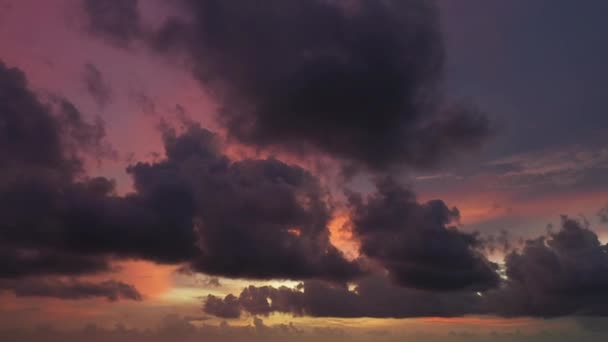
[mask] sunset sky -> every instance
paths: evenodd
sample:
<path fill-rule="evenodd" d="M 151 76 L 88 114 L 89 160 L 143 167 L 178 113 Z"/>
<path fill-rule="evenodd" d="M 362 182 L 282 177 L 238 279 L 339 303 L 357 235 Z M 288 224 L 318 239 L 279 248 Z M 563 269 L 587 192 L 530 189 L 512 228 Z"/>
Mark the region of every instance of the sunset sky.
<path fill-rule="evenodd" d="M 608 336 L 608 123 L 606 95 L 608 80 L 608 2 L 601 0 L 73 0 L 0 0 L 0 341 L 19 342 L 46 341 L 344 341 L 604 341 Z"/>

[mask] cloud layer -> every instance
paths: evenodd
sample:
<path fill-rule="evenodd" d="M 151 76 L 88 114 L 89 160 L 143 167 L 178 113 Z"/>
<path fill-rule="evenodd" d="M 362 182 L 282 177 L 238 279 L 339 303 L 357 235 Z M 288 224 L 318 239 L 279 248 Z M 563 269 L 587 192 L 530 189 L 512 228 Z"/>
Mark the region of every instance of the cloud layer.
<path fill-rule="evenodd" d="M 322 317 L 407 317 L 481 315 L 551 317 L 571 315 L 594 316 L 605 316 L 608 297 L 605 272 L 608 265 L 608 246 L 600 243 L 594 233 L 579 222 L 564 217 L 560 231 L 527 242 L 522 250 L 509 253 L 506 258 L 505 273 L 507 278 L 502 281 L 499 287 L 482 292 L 467 290 L 448 292 L 437 292 L 400 287 L 391 282 L 388 276 L 381 274 L 373 275 L 353 282 L 353 287 L 342 287 L 319 281 L 306 281 L 296 288 L 250 287 L 244 289 L 239 296 L 229 295 L 222 299 L 212 296 L 207 297 L 204 308 L 207 313 L 226 318 L 237 318 L 243 312 L 255 315 L 266 315 L 275 312 Z"/>
<path fill-rule="evenodd" d="M 88 123 L 70 102 L 57 96 L 41 97 L 30 90 L 23 72 L 0 64 L 0 152 L 5 165 L 0 174 L 0 286 L 20 296 L 51 296 L 65 299 L 102 298 L 141 300 L 139 292 L 129 284 L 110 280 L 97 283 L 78 279 L 78 276 L 113 271 L 112 262 L 122 259 L 143 259 L 159 263 L 180 264 L 187 270 L 228 277 L 266 279 L 302 279 L 300 288 L 249 287 L 237 296 L 207 297 L 204 309 L 211 314 L 228 318 L 239 317 L 243 311 L 260 316 L 280 312 L 296 315 L 351 317 L 386 317 L 455 316 L 470 314 L 490 314 L 509 316 L 605 315 L 608 261 L 606 247 L 585 224 L 565 217 L 559 231 L 525 243 L 523 249 L 510 252 L 505 258 L 504 279 L 499 279 L 499 268 L 481 253 L 485 242 L 475 234 L 463 232 L 456 227 L 460 213 L 439 200 L 418 203 L 412 192 L 388 178 L 377 181 L 375 192 L 365 195 L 347 191 L 347 204 L 353 236 L 360 243 L 360 259 L 350 261 L 330 242 L 328 225 L 333 213 L 329 193 L 316 176 L 300 167 L 271 158 L 234 160 L 224 153 L 221 139 L 215 134 L 188 120 L 180 129 L 161 124 L 165 157 L 153 162 L 138 162 L 126 169 L 134 183 L 134 192 L 121 196 L 116 195 L 111 179 L 87 177 L 83 169 L 85 157 L 100 157 L 107 149 L 102 122 Z"/>
<path fill-rule="evenodd" d="M 13 280 L 0 279 L 0 290 L 10 290 L 18 297 L 30 296 L 43 297 L 49 297 L 67 300 L 73 300 L 88 299 L 97 297 L 101 297 L 111 301 L 116 301 L 120 299 L 124 299 L 140 301 L 144 298 L 133 286 L 119 281 L 109 280 L 98 282 L 72 280 L 68 281 L 53 279 L 34 279 L 23 279 Z"/>
<path fill-rule="evenodd" d="M 326 193 L 317 178 L 304 169 L 273 159 L 250 159 L 233 161 L 222 153 L 217 136 L 193 123 L 187 123 L 181 134 L 166 125 L 162 128 L 166 158 L 155 163 L 136 163 L 126 170 L 134 180 L 135 192 L 124 196 L 116 196 L 113 181 L 105 178 L 89 178 L 83 171 L 83 158 L 103 145 L 103 127 L 85 122 L 75 107 L 65 100 L 54 98 L 46 104 L 28 88 L 25 77 L 20 71 L 0 65 L 0 101 L 1 125 L 0 152 L 5 165 L 1 172 L 0 211 L 0 278 L 17 278 L 36 275 L 42 276 L 79 275 L 111 271 L 113 260 L 137 258 L 161 263 L 182 264 L 193 270 L 227 277 L 308 279 L 317 278 L 340 281 L 351 279 L 362 271 L 357 264 L 349 261 L 330 243 L 327 225 L 332 213 Z"/>
<path fill-rule="evenodd" d="M 108 151 L 102 121 L 89 122 L 67 98 L 33 93 L 23 72 L 0 64 L 0 253 L 0 289 L 22 296 L 40 296 L 73 299 L 94 298 L 141 300 L 142 296 L 133 286 L 119 281 L 88 282 L 82 276 L 112 272 L 115 261 L 137 259 L 182 266 L 182 270 L 224 277 L 254 279 L 293 279 L 303 281 L 297 288 L 248 286 L 241 293 L 220 298 L 209 295 L 203 305 L 206 313 L 233 319 L 245 313 L 264 316 L 275 312 L 322 317 L 383 317 L 458 316 L 470 314 L 553 317 L 567 315 L 606 316 L 608 249 L 588 227 L 566 217 L 559 231 L 525 243 L 524 248 L 507 254 L 503 270 L 484 256 L 485 240 L 458 227 L 459 211 L 438 199 L 420 203 L 410 189 L 382 176 L 370 193 L 346 192 L 345 206 L 353 238 L 360 247 L 358 260 L 349 260 L 331 243 L 329 225 L 338 202 L 313 171 L 273 158 L 237 158 L 227 153 L 221 136 L 185 119 L 182 127 L 161 124 L 164 155 L 157 160 L 134 162 L 125 170 L 135 186 L 130 194 L 117 195 L 112 179 L 88 176 L 84 166 L 87 159 L 103 157 Z M 182 14 L 168 19 L 156 28 L 145 27 L 136 0 L 114 3 L 86 0 L 87 31 L 120 48 L 131 48 L 137 43 L 154 52 L 183 62 L 220 105 L 217 118 L 230 141 L 275 151 L 330 157 L 344 165 L 360 166 L 376 175 L 390 173 L 394 167 L 429 167 L 449 158 L 452 154 L 480 146 L 492 132 L 487 117 L 472 105 L 447 101 L 442 88 L 444 53 L 436 9 L 428 0 L 392 1 L 269 0 L 264 7 L 253 1 L 181 0 L 171 5 Z M 97 67 L 86 65 L 84 83 L 101 107 L 110 99 L 110 91 Z M 529 176 L 518 167 L 527 167 L 535 175 L 546 170 L 516 160 L 491 166 L 511 169 L 512 176 Z"/>

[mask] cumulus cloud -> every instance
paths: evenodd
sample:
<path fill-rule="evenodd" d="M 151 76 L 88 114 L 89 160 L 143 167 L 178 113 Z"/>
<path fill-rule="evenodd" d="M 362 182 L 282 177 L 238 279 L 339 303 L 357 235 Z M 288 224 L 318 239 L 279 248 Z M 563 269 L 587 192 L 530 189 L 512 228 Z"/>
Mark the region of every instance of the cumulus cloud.
<path fill-rule="evenodd" d="M 7 67 L 0 60 L 0 112 L 2 116 L 0 123 L 0 158 L 4 163 L 0 176 L 15 178 L 16 171 L 21 174 L 33 174 L 51 176 L 60 178 L 69 177 L 82 170 L 82 163 L 78 153 L 84 151 L 90 151 L 99 147 L 105 133 L 101 122 L 91 123 L 84 121 L 76 108 L 67 100 L 57 97 L 52 97 L 48 103 L 42 103 L 34 93 L 29 90 L 25 76 L 20 70 Z"/>
<path fill-rule="evenodd" d="M 329 242 L 328 222 L 330 218 L 330 208 L 325 199 L 326 193 L 316 177 L 300 167 L 289 165 L 275 159 L 247 159 L 234 162 L 220 152 L 216 135 L 195 125 L 191 125 L 184 134 L 178 135 L 172 129 L 165 129 L 164 136 L 167 159 L 152 164 L 139 162 L 128 170 L 134 177 L 136 192 L 143 197 L 154 196 L 161 191 L 166 194 L 158 198 L 179 210 L 190 207 L 194 230 L 197 234 L 197 254 L 190 262 L 191 269 L 209 274 L 233 277 L 260 278 L 320 278 L 340 280 L 350 279 L 360 272 L 357 265 L 346 260 L 340 251 Z M 173 201 L 167 201 L 167 195 L 172 195 Z M 167 213 L 174 208 L 166 208 Z"/>
<path fill-rule="evenodd" d="M 498 287 L 479 292 L 470 289 L 446 292 L 429 291 L 398 286 L 386 274 L 371 275 L 352 282 L 349 287 L 314 280 L 306 281 L 294 288 L 264 286 L 260 287 L 248 286 L 238 296 L 230 295 L 224 298 L 209 296 L 203 308 L 207 313 L 226 318 L 237 318 L 243 311 L 252 315 L 268 315 L 275 312 L 318 317 L 408 317 L 480 315 L 494 315 L 508 317 L 541 317 L 546 318 L 572 315 L 581 316 L 607 316 L 608 286 L 608 246 L 600 243 L 595 233 L 577 221 L 564 217 L 560 231 L 525 242 L 523 249 L 511 251 L 505 258 L 505 277 Z"/>
<path fill-rule="evenodd" d="M 135 192 L 124 196 L 116 196 L 113 182 L 105 178 L 88 178 L 82 169 L 82 153 L 96 150 L 103 138 L 103 130 L 85 122 L 75 107 L 63 99 L 56 108 L 43 102 L 28 88 L 24 75 L 18 70 L 0 66 L 0 156 L 5 163 L 0 173 L 0 255 L 0 277 L 20 277 L 37 274 L 78 275 L 110 270 L 112 259 L 137 258 L 162 263 L 184 263 L 192 270 L 231 277 L 308 279 L 316 277 L 343 281 L 360 274 L 359 266 L 347 260 L 330 242 L 327 226 L 331 210 L 326 200 L 326 192 L 315 177 L 304 169 L 273 159 L 250 159 L 233 161 L 221 152 L 218 136 L 194 124 L 187 124 L 182 134 L 164 125 L 163 136 L 167 158 L 155 163 L 137 163 L 126 170 L 134 179 Z"/>
<path fill-rule="evenodd" d="M 505 271 L 508 278 L 502 288 L 488 293 L 487 304 L 493 312 L 506 316 L 532 316 L 551 317 L 569 315 L 579 315 L 604 316 L 608 314 L 607 306 L 608 300 L 608 246 L 601 243 L 595 233 L 578 221 L 564 217 L 559 231 L 527 242 L 521 251 L 513 251 L 505 257 Z"/>
<path fill-rule="evenodd" d="M 240 317 L 241 313 L 240 304 L 239 306 L 238 298 L 231 294 L 230 294 L 222 299 L 212 295 L 209 295 L 206 300 L 204 306 L 204 310 L 205 312 L 218 317 L 227 318 L 236 318 Z"/>
<path fill-rule="evenodd" d="M 496 314 L 506 316 L 606 315 L 608 260 L 607 246 L 599 242 L 597 235 L 582 223 L 564 217 L 560 231 L 527 242 L 522 250 L 510 251 L 505 260 L 506 280 L 499 281 L 496 265 L 488 261 L 479 251 L 485 246 L 479 236 L 457 229 L 458 211 L 437 200 L 419 204 L 411 191 L 388 179 L 378 181 L 375 192 L 365 196 L 351 192 L 347 195 L 353 234 L 359 240 L 362 256 L 372 261 L 376 273 L 365 276 L 358 261 L 349 261 L 331 244 L 327 226 L 333 211 L 326 190 L 315 176 L 303 168 L 271 158 L 234 160 L 225 154 L 219 136 L 189 121 L 181 131 L 165 125 L 161 127 L 166 157 L 158 161 L 136 163 L 127 169 L 134 182 L 134 193 L 117 196 L 111 179 L 87 177 L 83 170 L 83 155 L 99 153 L 104 139 L 103 125 L 86 121 L 72 103 L 56 96 L 44 101 L 29 89 L 25 76 L 19 70 L 0 64 L 0 157 L 4 163 L 0 173 L 0 281 L 2 288 L 20 295 L 51 296 L 68 299 L 103 297 L 110 299 L 142 299 L 137 290 L 127 284 L 111 281 L 96 283 L 58 278 L 112 271 L 112 261 L 120 259 L 144 259 L 161 263 L 183 264 L 186 269 L 219 276 L 265 279 L 285 278 L 305 280 L 299 288 L 248 287 L 238 296 L 206 298 L 205 311 L 223 317 L 237 317 L 244 311 L 258 315 L 282 312 L 297 315 L 352 317 L 370 316 L 375 317 L 451 316 L 469 314 Z"/>
<path fill-rule="evenodd" d="M 130 217 L 116 208 L 125 206 L 127 200 L 113 197 L 113 182 L 104 178 L 87 178 L 83 169 L 83 156 L 108 152 L 103 140 L 105 133 L 101 122 L 89 123 L 83 119 L 77 108 L 65 99 L 52 95 L 45 102 L 29 89 L 25 75 L 18 69 L 8 67 L 0 62 L 0 159 L 4 162 L 0 174 L 0 288 L 12 291 L 18 296 L 41 296 L 68 299 L 82 299 L 94 297 L 104 297 L 112 301 L 120 299 L 141 300 L 141 295 L 131 285 L 115 281 L 107 281 L 96 283 L 76 280 L 64 281 L 53 276 L 60 275 L 79 275 L 112 271 L 111 260 L 113 255 L 125 253 L 120 243 L 129 243 L 132 247 L 138 244 L 125 238 L 129 236 L 140 239 L 133 234 L 137 229 L 122 229 L 136 221 L 125 222 L 123 226 L 103 225 L 119 216 L 127 221 Z"/>
<path fill-rule="evenodd" d="M 469 291 L 451 292 L 434 292 L 404 288 L 396 285 L 384 275 L 378 274 L 366 277 L 354 282 L 352 288 L 315 280 L 302 282 L 297 288 L 280 287 L 276 288 L 268 286 L 259 287 L 249 286 L 242 291 L 239 296 L 229 295 L 224 298 L 209 296 L 206 300 L 204 307 L 205 312 L 224 318 L 233 318 L 240 317 L 235 313 L 242 312 L 264 316 L 276 312 L 286 313 L 298 316 L 304 315 L 318 317 L 361 317 L 394 318 L 436 316 L 450 317 L 468 314 L 481 313 L 481 298 L 474 292 Z"/>
<path fill-rule="evenodd" d="M 459 219 L 458 209 L 448 207 L 442 200 L 434 200 L 424 203 L 418 203 L 414 194 L 390 179 L 386 179 L 378 182 L 376 191 L 365 198 L 358 194 L 350 194 L 349 199 L 353 232 L 360 242 L 362 254 L 378 262 L 389 271 L 390 277 L 400 285 L 424 289 L 445 290 L 466 289 L 484 290 L 498 285 L 497 265 L 487 260 L 481 252 L 483 244 L 477 235 L 460 231 L 454 225 Z"/>
<path fill-rule="evenodd" d="M 328 193 L 315 176 L 303 168 L 285 163 L 273 158 L 233 160 L 224 154 L 219 136 L 191 122 L 186 122 L 182 132 L 166 125 L 161 128 L 166 158 L 157 161 L 136 163 L 126 170 L 134 182 L 134 192 L 123 196 L 116 196 L 113 181 L 102 177 L 88 178 L 82 168 L 82 153 L 97 151 L 103 140 L 103 126 L 87 123 L 75 107 L 66 100 L 55 100 L 56 106 L 44 103 L 28 87 L 25 77 L 20 71 L 2 66 L 0 95 L 2 112 L 2 157 L 7 163 L 1 174 L 3 180 L 0 195 L 0 243 L 3 247 L 0 277 L 11 278 L 32 275 L 79 275 L 111 270 L 111 260 L 126 258 L 145 259 L 160 263 L 185 264 L 185 269 L 220 276 L 265 279 L 319 279 L 342 282 L 350 281 L 363 274 L 359 261 L 349 261 L 329 240 L 328 224 L 332 214 Z M 484 289 L 492 285 L 496 278 L 493 266 L 476 251 L 478 241 L 474 235 L 463 233 L 448 225 L 457 218 L 458 212 L 439 201 L 419 205 L 410 192 L 390 182 L 379 183 L 377 193 L 366 198 L 352 193 L 349 198 L 355 236 L 362 241 L 361 253 L 388 270 L 391 278 L 401 285 L 433 290 Z"/>
<path fill-rule="evenodd" d="M 130 1 L 127 12 L 105 2 L 102 9 L 86 4 L 89 21 L 94 30 L 124 40 L 134 40 L 136 35 L 155 51 L 173 56 L 182 55 L 188 59 L 194 76 L 215 95 L 221 107 L 218 118 L 233 138 L 250 145 L 286 149 L 295 152 L 314 151 L 375 170 L 383 170 L 394 165 L 429 166 L 461 150 L 477 147 L 491 132 L 487 117 L 471 104 L 445 102 L 441 87 L 444 53 L 437 12 L 432 3 L 424 0 L 400 1 L 354 1 L 347 4 L 330 1 L 273 0 L 265 2 L 264 7 L 253 1 L 237 2 L 180 0 L 175 5 L 185 15 L 172 17 L 158 30 L 134 28 L 138 20 L 131 20 L 129 25 L 111 25 L 118 17 L 133 16 L 137 6 Z M 106 12 L 126 13 L 120 16 L 106 16 Z"/>

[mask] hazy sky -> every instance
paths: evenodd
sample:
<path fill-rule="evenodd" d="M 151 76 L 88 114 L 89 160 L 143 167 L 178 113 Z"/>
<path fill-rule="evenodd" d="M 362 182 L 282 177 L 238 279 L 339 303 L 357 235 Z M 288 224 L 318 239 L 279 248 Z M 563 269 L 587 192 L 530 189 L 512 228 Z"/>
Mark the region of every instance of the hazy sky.
<path fill-rule="evenodd" d="M 266 1 L 172 0 L 0 0 L 0 340 L 12 341 L 140 341 L 336 340 L 497 341 L 592 341 L 605 339 L 608 308 L 608 145 L 605 85 L 608 81 L 607 2 L 600 0 L 439 0 L 270 0 Z"/>

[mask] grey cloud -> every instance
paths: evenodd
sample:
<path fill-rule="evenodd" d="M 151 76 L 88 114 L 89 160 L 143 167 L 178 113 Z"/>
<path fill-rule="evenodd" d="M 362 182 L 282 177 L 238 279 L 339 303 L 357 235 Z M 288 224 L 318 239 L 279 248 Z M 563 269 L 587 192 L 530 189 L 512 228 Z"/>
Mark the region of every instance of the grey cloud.
<path fill-rule="evenodd" d="M 505 257 L 505 271 L 508 278 L 500 289 L 488 292 L 486 304 L 493 313 L 508 316 L 529 316 L 552 317 L 570 315 L 606 316 L 608 299 L 608 246 L 601 243 L 595 233 L 576 220 L 564 217 L 560 230 L 547 236 L 527 241 L 522 251 L 513 251 Z"/>
<path fill-rule="evenodd" d="M 215 94 L 222 108 L 218 118 L 234 139 L 256 146 L 285 149 L 293 152 L 321 152 L 341 160 L 381 172 L 396 165 L 428 167 L 458 152 L 478 147 L 492 132 L 487 116 L 470 103 L 446 103 L 442 94 L 442 77 L 445 53 L 443 47 L 437 12 L 432 2 L 421 0 L 397 1 L 355 1 L 351 7 L 328 1 L 275 0 L 265 2 L 263 6 L 253 1 L 229 2 L 212 0 L 200 1 L 182 0 L 175 3 L 188 19 L 170 18 L 159 31 L 138 29 L 128 25 L 110 25 L 116 18 L 104 19 L 109 7 L 116 7 L 110 12 L 119 11 L 117 6 L 107 5 L 102 9 L 86 6 L 88 18 L 96 31 L 126 40 L 136 36 L 157 52 L 172 56 L 183 55 L 189 60 L 194 77 Z M 137 6 L 129 2 L 129 18 Z"/>
<path fill-rule="evenodd" d="M 448 208 L 444 202 L 435 200 L 420 204 L 413 193 L 391 180 L 382 180 L 377 183 L 376 191 L 365 198 L 358 194 L 350 194 L 349 201 L 354 235 L 360 240 L 362 254 L 378 262 L 389 271 L 389 276 L 400 285 L 424 289 L 445 290 L 469 289 L 484 290 L 498 285 L 497 265 L 487 260 L 481 252 L 483 241 L 475 234 L 459 231 L 455 225 L 459 218 L 458 208 Z"/>
<path fill-rule="evenodd" d="M 221 299 L 217 297 L 209 295 L 206 300 L 204 306 L 204 311 L 209 314 L 219 317 L 226 318 L 239 318 L 241 315 L 241 309 L 238 300 L 238 298 L 231 294 Z"/>
<path fill-rule="evenodd" d="M 190 267 L 194 270 L 214 275 L 254 278 L 322 278 L 346 281 L 360 273 L 359 266 L 348 261 L 329 241 L 328 222 L 330 218 L 330 208 L 324 199 L 326 194 L 316 178 L 306 170 L 274 159 L 232 161 L 222 154 L 218 145 L 218 138 L 212 133 L 193 124 L 181 136 L 168 128 L 164 132 L 167 159 L 153 164 L 139 163 L 128 169 L 135 179 L 135 187 L 139 196 L 148 197 L 162 190 L 184 195 L 191 201 L 193 222 L 197 235 L 198 254 L 190 260 Z M 171 202 L 177 208 L 183 207 L 177 199 Z"/>
<path fill-rule="evenodd" d="M 353 289 L 320 281 L 305 281 L 296 289 L 284 287 L 275 288 L 267 286 L 261 287 L 248 286 L 237 297 L 230 295 L 222 299 L 212 296 L 207 297 L 204 309 L 207 313 L 226 318 L 240 317 L 235 312 L 243 311 L 255 315 L 268 315 L 274 312 L 288 313 L 297 316 L 305 315 L 316 317 L 389 317 L 394 318 L 436 316 L 450 317 L 468 314 L 481 313 L 481 298 L 474 292 L 453 292 L 439 293 L 400 287 L 392 283 L 387 277 L 377 274 L 355 281 Z M 227 312 L 231 315 L 221 315 Z"/>
<path fill-rule="evenodd" d="M 250 159 L 233 161 L 223 153 L 217 135 L 192 123 L 187 123 L 180 134 L 164 125 L 163 136 L 167 158 L 153 163 L 136 163 L 126 170 L 134 180 L 135 192 L 122 196 L 115 195 L 113 180 L 87 177 L 82 168 L 82 153 L 97 152 L 103 138 L 103 127 L 86 123 L 76 108 L 65 100 L 56 100 L 53 106 L 42 102 L 28 87 L 23 72 L 0 65 L 0 133 L 0 156 L 6 163 L 0 174 L 0 244 L 4 258 L 0 263 L 0 277 L 21 277 L 38 273 L 79 275 L 109 270 L 112 259 L 145 259 L 160 263 L 183 264 L 195 271 L 231 277 L 308 279 L 317 278 L 345 281 L 361 274 L 360 266 L 347 260 L 329 241 L 328 222 L 332 214 L 326 191 L 315 176 L 302 168 L 273 159 Z"/>
<path fill-rule="evenodd" d="M 30 278 L 14 280 L 0 279 L 0 290 L 6 290 L 11 291 L 18 297 L 49 297 L 68 300 L 74 300 L 89 299 L 99 297 L 107 299 L 108 301 L 129 300 L 133 300 L 138 301 L 142 300 L 142 296 L 135 287 L 127 283 L 111 280 L 96 282 L 73 280 L 67 280 Z"/>
<path fill-rule="evenodd" d="M 466 290 L 446 292 L 436 292 L 400 287 L 394 284 L 388 276 L 377 274 L 354 281 L 351 288 L 314 280 L 304 282 L 296 288 L 281 287 L 277 288 L 267 286 L 259 287 L 250 286 L 244 289 L 238 297 L 231 295 L 223 299 L 211 296 L 207 300 L 224 311 L 207 312 L 211 314 L 233 313 L 230 318 L 238 317 L 237 311 L 264 316 L 276 312 L 317 317 L 403 317 L 489 315 L 508 317 L 537 317 L 548 318 L 566 316 L 607 317 L 608 291 L 608 246 L 600 243 L 595 233 L 577 221 L 564 217 L 561 228 L 557 232 L 526 242 L 523 249 L 512 251 L 507 255 L 505 269 L 506 279 L 502 280 L 498 287 L 481 292 Z"/>

